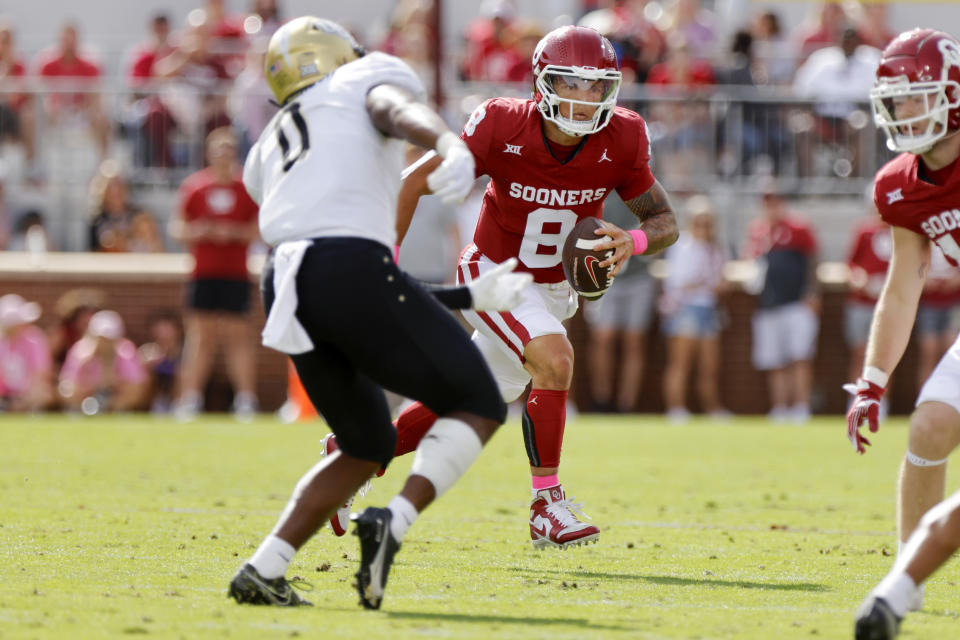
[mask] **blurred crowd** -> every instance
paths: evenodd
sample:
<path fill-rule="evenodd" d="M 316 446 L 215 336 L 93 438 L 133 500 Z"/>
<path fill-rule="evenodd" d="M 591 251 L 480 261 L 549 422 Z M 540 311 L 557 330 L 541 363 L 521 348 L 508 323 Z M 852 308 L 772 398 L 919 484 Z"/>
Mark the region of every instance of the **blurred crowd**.
<path fill-rule="evenodd" d="M 512 84 L 520 95 L 529 92 L 533 49 L 558 18 L 597 28 L 614 43 L 625 76 L 623 97 L 647 118 L 662 165 L 681 176 L 701 163 L 721 164 L 721 171 L 775 171 L 790 161 L 799 176 L 816 173 L 816 163 L 829 162 L 832 175 L 862 175 L 857 164 L 871 127 L 861 107 L 881 48 L 892 37 L 887 3 L 877 0 L 821 3 L 811 21 L 785 26 L 775 4 L 757 6 L 732 35 L 719 32 L 711 4 L 702 0 L 584 0 L 577 16 L 520 15 L 513 0 L 485 0 L 477 5 L 477 16 L 456 39 L 437 75 L 438 39 L 432 19 L 433 0 L 398 0 L 382 33 L 369 25 L 350 25 L 364 46 L 401 56 L 418 72 L 433 97 L 438 74 L 451 97 L 460 82 Z M 50 46 L 28 57 L 18 46 L 17 26 L 0 18 L 0 140 L 4 148 L 0 158 L 17 167 L 17 178 L 37 185 L 57 173 L 43 139 L 87 140 L 93 158 L 116 160 L 136 182 L 177 181 L 202 164 L 203 139 L 214 129 L 230 125 L 239 136 L 241 157 L 275 112 L 263 77 L 262 58 L 268 38 L 287 17 L 279 0 L 251 0 L 241 9 L 239 0 L 202 0 L 181 25 L 161 10 L 145 14 L 143 41 L 110 65 L 95 54 L 97 43 L 88 43 L 77 24 L 68 19 L 58 25 Z M 713 113 L 706 102 L 677 99 L 731 94 L 744 101 L 742 118 Z M 784 104 L 756 100 L 766 90 L 789 100 Z M 814 108 L 790 108 L 792 98 L 811 101 Z M 451 119 L 466 116 L 456 104 L 449 109 Z"/>
<path fill-rule="evenodd" d="M 165 412 L 171 408 L 182 347 L 182 330 L 178 311 L 158 310 L 150 315 L 148 322 L 149 341 L 137 347 L 127 336 L 124 321 L 116 311 L 103 307 L 106 295 L 101 289 L 70 289 L 59 297 L 51 309 L 45 310 L 37 303 L 14 293 L 0 297 L 0 411 L 35 412 L 60 409 L 90 415 L 106 412 L 142 410 Z"/>
<path fill-rule="evenodd" d="M 109 77 L 73 21 L 60 23 L 52 45 L 28 59 L 18 48 L 16 24 L 0 19 L 0 249 L 35 252 L 59 249 L 45 212 L 8 196 L 10 184 L 43 190 L 53 178 L 43 140 L 66 130 L 82 133 L 94 162 L 81 167 L 88 190 L 86 247 L 89 251 L 151 253 L 184 248 L 202 263 L 207 251 L 224 251 L 231 263 L 259 244 L 254 229 L 193 219 L 183 185 L 202 171 L 220 171 L 220 191 L 235 188 L 240 160 L 274 114 L 262 69 L 267 38 L 287 19 L 281 0 L 228 1 L 202 0 L 180 25 L 162 10 L 146 15 L 144 40 L 124 57 L 122 78 Z M 731 36 L 719 34 L 710 4 L 701 0 L 584 0 L 572 21 L 598 29 L 614 43 L 624 74 L 623 100 L 648 120 L 657 172 L 661 180 L 693 175 L 706 163 L 723 173 L 778 176 L 790 165 L 798 176 L 814 174 L 823 162 L 838 177 L 871 175 L 863 163 L 876 138 L 864 103 L 882 47 L 893 37 L 885 1 L 819 2 L 811 21 L 784 25 L 776 3 L 757 3 Z M 683 200 L 683 239 L 663 257 L 666 271 L 655 278 L 648 259 L 636 256 L 607 297 L 584 305 L 591 349 L 581 365 L 592 370 L 591 410 L 627 412 L 637 408 L 650 333 L 661 331 L 668 347 L 662 394 L 671 421 L 685 422 L 694 408 L 721 421 L 729 415 L 719 395 L 720 337 L 726 325 L 724 264 L 736 256 L 755 265 L 754 367 L 767 373 L 772 418 L 802 424 L 810 416 L 810 379 L 821 309 L 814 273 L 820 256 L 815 231 L 772 186 L 762 190 L 760 211 L 743 238 L 722 237 L 719 212 L 709 193 L 681 187 L 670 190 Z M 124 319 L 90 292 L 72 292 L 49 310 L 13 294 L 0 299 L 0 405 L 7 411 L 61 409 L 86 413 L 149 408 L 188 419 L 200 411 L 222 321 L 243 320 L 228 332 L 235 344 L 253 344 L 244 302 L 233 309 L 206 310 L 207 299 L 193 291 L 185 312 L 159 309 L 150 322 L 150 342 L 137 346 L 124 337 Z M 363 45 L 405 58 L 434 97 L 438 79 L 449 91 L 460 83 L 487 83 L 491 96 L 510 86 L 524 96 L 532 83 L 531 59 L 535 45 L 555 25 L 553 16 L 521 14 L 512 0 L 483 0 L 460 38 L 459 56 L 435 73 L 438 48 L 430 0 L 398 0 L 383 34 L 374 36 L 368 25 L 352 25 Z M 478 202 L 452 209 L 426 198 L 400 253 L 400 265 L 428 281 L 448 279 L 459 250 L 472 234 Z M 875 216 L 868 216 L 851 239 L 850 292 L 845 329 L 851 352 L 851 377 L 858 371 L 870 315 L 889 256 L 889 233 Z M 930 367 L 960 329 L 960 282 L 947 274 L 929 278 L 919 321 L 922 369 Z M 236 415 L 248 418 L 256 409 L 255 370 L 251 351 L 227 349 Z M 152 211 L 138 202 L 138 190 L 153 179 L 180 189 L 173 211 Z M 705 98 L 725 93 L 743 99 L 738 119 L 717 111 Z M 450 119 L 461 118 L 474 106 L 466 101 L 451 106 Z M 605 215 L 616 221 L 624 206 L 612 198 Z M 228 276 L 240 282 L 249 277 L 239 267 Z M 444 252 L 419 250 L 420 246 L 444 246 Z M 205 312 L 228 313 L 211 321 Z"/>

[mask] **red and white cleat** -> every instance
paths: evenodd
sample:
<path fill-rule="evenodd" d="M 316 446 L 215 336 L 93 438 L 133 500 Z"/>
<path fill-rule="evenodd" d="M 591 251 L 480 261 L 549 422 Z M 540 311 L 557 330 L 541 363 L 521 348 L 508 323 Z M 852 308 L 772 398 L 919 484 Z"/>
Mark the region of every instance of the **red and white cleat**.
<path fill-rule="evenodd" d="M 598 541 L 599 529 L 595 526 L 580 521 L 576 514 L 589 519 L 581 510 L 582 504 L 574 503 L 567 499 L 561 484 L 539 490 L 531 505 L 529 523 L 532 543 L 535 548 L 541 548 L 549 546 L 564 548 Z"/>

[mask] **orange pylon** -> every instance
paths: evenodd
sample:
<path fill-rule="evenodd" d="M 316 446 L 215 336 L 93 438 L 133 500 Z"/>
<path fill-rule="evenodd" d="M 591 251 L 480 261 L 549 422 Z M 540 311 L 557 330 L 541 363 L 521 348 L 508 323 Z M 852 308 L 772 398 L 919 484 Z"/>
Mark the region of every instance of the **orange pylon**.
<path fill-rule="evenodd" d="M 316 419 L 318 415 L 308 396 L 292 362 L 288 362 L 288 401 L 294 404 L 297 409 L 297 421 L 310 421 Z"/>

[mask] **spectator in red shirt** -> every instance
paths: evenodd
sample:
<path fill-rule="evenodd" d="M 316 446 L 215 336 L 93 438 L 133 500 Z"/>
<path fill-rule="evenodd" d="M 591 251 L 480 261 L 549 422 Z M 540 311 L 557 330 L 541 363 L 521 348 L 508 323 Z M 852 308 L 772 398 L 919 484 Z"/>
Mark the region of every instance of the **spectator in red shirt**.
<path fill-rule="evenodd" d="M 821 6 L 819 11 L 816 25 L 801 25 L 792 38 L 799 43 L 799 51 L 797 67 L 803 64 L 812 52 L 825 47 L 840 46 L 843 30 L 848 21 L 844 9 L 840 3 L 833 0 L 826 0 Z"/>
<path fill-rule="evenodd" d="M 856 379 L 863 368 L 866 345 L 874 309 L 883 286 L 892 252 L 892 239 L 889 225 L 875 213 L 856 227 L 853 242 L 847 262 L 848 268 L 848 293 L 844 311 L 844 323 L 845 341 L 850 350 L 848 379 Z M 885 413 L 886 401 L 884 397 L 881 410 Z"/>
<path fill-rule="evenodd" d="M 156 76 L 173 82 L 172 90 L 164 92 L 165 105 L 169 109 L 178 125 L 188 132 L 199 132 L 201 140 L 215 129 L 231 124 L 226 109 L 226 93 L 231 77 L 219 56 L 213 50 L 212 24 L 206 20 L 190 26 L 179 45 L 169 55 L 156 61 L 153 68 Z M 182 87 L 184 91 L 178 91 L 177 87 Z"/>
<path fill-rule="evenodd" d="M 0 95 L 0 140 L 14 140 L 23 143 L 26 162 L 32 163 L 35 153 L 35 120 L 33 111 L 29 106 L 30 97 L 16 90 L 22 88 L 26 69 L 21 58 L 16 52 L 13 26 L 0 19 L 0 90 L 4 91 Z"/>
<path fill-rule="evenodd" d="M 85 116 L 89 123 L 102 157 L 106 155 L 109 141 L 110 125 L 102 106 L 99 94 L 95 92 L 101 73 L 100 67 L 93 61 L 81 54 L 77 28 L 74 23 L 68 22 L 61 28 L 59 44 L 55 47 L 40 54 L 37 63 L 38 75 L 55 83 L 51 88 L 54 92 L 47 102 L 48 117 L 54 124 L 71 114 L 79 113 Z M 71 93 L 65 89 L 79 87 L 85 91 L 81 93 Z"/>
<path fill-rule="evenodd" d="M 696 100 L 697 93 L 704 88 L 712 86 L 715 82 L 714 71 L 708 62 L 696 58 L 687 39 L 677 31 L 668 36 L 668 52 L 665 60 L 651 68 L 647 77 L 647 84 L 664 89 L 679 99 L 652 103 L 650 120 L 663 126 L 667 134 L 656 152 L 663 154 L 660 166 L 679 178 L 708 172 L 704 163 L 710 162 L 710 150 L 713 127 L 707 102 Z"/>
<path fill-rule="evenodd" d="M 213 131 L 207 138 L 206 149 L 209 166 L 187 178 L 180 188 L 179 205 L 171 222 L 171 235 L 187 246 L 194 259 L 194 268 L 188 283 L 187 313 L 185 319 L 185 340 L 180 383 L 181 392 L 174 413 L 182 421 L 192 420 L 203 407 L 203 394 L 218 347 L 224 347 L 228 375 L 235 390 L 233 412 L 238 419 L 250 419 L 256 410 L 254 352 L 249 319 L 250 283 L 246 264 L 248 244 L 258 237 L 258 208 L 245 191 L 236 161 L 238 145 L 235 135 L 228 127 Z"/>
<path fill-rule="evenodd" d="M 509 70 L 517 64 L 520 55 L 513 49 L 511 28 L 516 12 L 512 0 L 485 0 L 480 7 L 480 17 L 468 26 L 466 34 L 466 54 L 463 61 L 461 72 L 465 79 L 475 81 L 506 81 Z"/>
<path fill-rule="evenodd" d="M 134 94 L 132 102 L 125 115 L 125 124 L 132 131 L 134 139 L 134 156 L 137 165 L 151 167 L 173 167 L 173 155 L 171 149 L 171 135 L 177 128 L 177 123 L 158 92 L 161 87 L 154 67 L 157 61 L 171 54 L 174 48 L 170 41 L 170 23 L 166 14 L 159 13 L 150 20 L 149 27 L 150 31 L 148 39 L 133 50 L 128 75 L 129 85 L 139 92 Z"/>
<path fill-rule="evenodd" d="M 789 421 L 803 425 L 809 420 L 812 379 L 812 366 L 818 332 L 820 303 L 816 274 L 817 241 L 813 229 L 805 219 L 790 210 L 771 184 L 763 193 L 763 215 L 751 221 L 743 257 L 757 261 L 757 277 L 747 289 L 758 295 L 752 323 L 753 329 L 752 358 L 755 369 L 766 372 L 771 404 L 770 419 L 778 423 Z"/>
<path fill-rule="evenodd" d="M 150 21 L 150 31 L 149 38 L 134 49 L 131 55 L 131 63 L 129 73 L 131 83 L 135 85 L 147 83 L 155 77 L 153 68 L 156 61 L 168 55 L 173 51 L 173 47 L 169 41 L 170 33 L 170 25 L 168 16 L 162 12 L 153 16 Z"/>

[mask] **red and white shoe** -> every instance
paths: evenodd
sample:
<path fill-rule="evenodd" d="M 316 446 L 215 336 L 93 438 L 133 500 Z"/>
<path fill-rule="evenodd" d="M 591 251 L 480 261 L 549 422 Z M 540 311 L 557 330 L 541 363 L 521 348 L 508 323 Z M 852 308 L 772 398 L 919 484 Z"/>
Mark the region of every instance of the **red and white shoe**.
<path fill-rule="evenodd" d="M 569 547 L 598 541 L 599 529 L 595 526 L 580 521 L 576 514 L 589 519 L 581 510 L 582 504 L 572 502 L 566 498 L 562 484 L 538 490 L 531 505 L 529 523 L 532 543 L 535 548 L 551 546 L 563 549 Z"/>
<path fill-rule="evenodd" d="M 332 529 L 336 536 L 343 536 L 347 531 L 347 527 L 350 522 L 351 507 L 358 494 L 361 498 L 370 489 L 370 482 L 368 481 L 358 489 L 357 493 L 350 497 L 334 514 L 330 519 L 330 524 Z M 338 450 L 338 446 L 334 434 L 330 433 L 322 440 L 322 456 L 327 456 Z"/>

